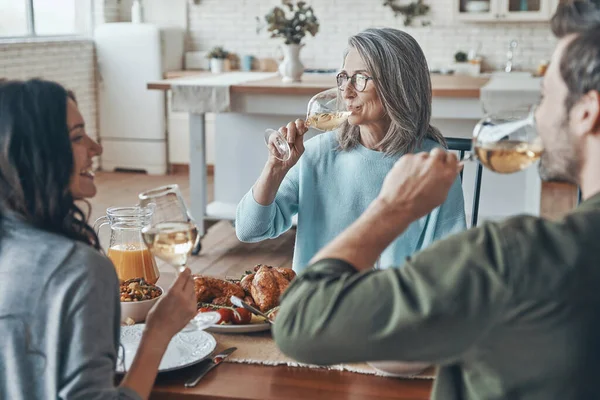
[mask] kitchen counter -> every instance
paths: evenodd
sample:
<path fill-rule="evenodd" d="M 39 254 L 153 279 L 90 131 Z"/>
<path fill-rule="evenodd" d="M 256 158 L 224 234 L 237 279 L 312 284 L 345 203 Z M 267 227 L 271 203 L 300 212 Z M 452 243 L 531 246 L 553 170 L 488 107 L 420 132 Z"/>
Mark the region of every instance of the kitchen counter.
<path fill-rule="evenodd" d="M 310 96 L 335 86 L 335 76 L 331 74 L 304 74 L 301 83 L 283 83 L 278 75 L 269 78 L 230 86 L 230 93 L 235 94 L 264 94 L 287 95 L 306 95 Z M 489 81 L 489 77 L 454 76 L 431 74 L 433 97 L 468 98 L 480 98 L 480 89 Z M 188 83 L 199 77 L 204 78 L 213 74 L 206 71 L 173 71 L 165 74 L 166 80 L 147 83 L 148 89 L 165 90 L 170 90 L 172 84 Z"/>

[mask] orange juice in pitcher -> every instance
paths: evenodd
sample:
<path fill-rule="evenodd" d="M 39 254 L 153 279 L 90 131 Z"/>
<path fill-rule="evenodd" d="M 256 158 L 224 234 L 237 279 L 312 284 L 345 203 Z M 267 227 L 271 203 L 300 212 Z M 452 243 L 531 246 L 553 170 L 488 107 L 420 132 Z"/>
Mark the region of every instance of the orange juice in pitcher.
<path fill-rule="evenodd" d="M 118 276 L 120 280 L 125 280 L 142 277 L 149 283 L 154 284 L 157 282 L 159 275 L 157 266 L 154 257 L 144 243 L 127 243 L 125 244 L 117 244 L 109 248 L 107 254 L 113 263 L 115 267 Z"/>
<path fill-rule="evenodd" d="M 151 284 L 155 284 L 159 277 L 159 271 L 154 257 L 143 241 L 141 234 L 142 228 L 150 224 L 153 212 L 152 207 L 114 207 L 108 208 L 106 216 L 99 218 L 94 225 L 95 233 L 100 234 L 100 228 L 105 225 L 110 225 L 110 241 L 107 253 L 114 265 L 119 279 L 126 280 L 137 278 L 143 278 Z"/>

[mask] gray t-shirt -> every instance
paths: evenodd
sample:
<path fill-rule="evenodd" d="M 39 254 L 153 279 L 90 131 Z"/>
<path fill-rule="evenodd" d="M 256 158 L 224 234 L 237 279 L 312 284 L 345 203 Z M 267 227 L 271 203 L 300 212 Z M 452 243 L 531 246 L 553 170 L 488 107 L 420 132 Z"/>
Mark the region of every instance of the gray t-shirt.
<path fill-rule="evenodd" d="M 114 387 L 114 379 L 120 328 L 120 311 L 117 276 L 110 261 L 90 246 L 64 237 L 37 229 L 12 217 L 0 219 L 0 337 L 3 343 L 0 355 L 0 399 L 83 399 L 90 400 L 113 399 L 140 399 L 131 389 Z"/>

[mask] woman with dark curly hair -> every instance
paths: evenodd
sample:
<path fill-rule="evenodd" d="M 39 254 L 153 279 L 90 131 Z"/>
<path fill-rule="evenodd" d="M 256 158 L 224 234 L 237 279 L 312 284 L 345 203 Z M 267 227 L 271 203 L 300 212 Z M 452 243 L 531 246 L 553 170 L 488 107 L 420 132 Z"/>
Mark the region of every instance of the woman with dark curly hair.
<path fill-rule="evenodd" d="M 87 223 L 85 214 L 74 202 L 95 196 L 96 192 L 91 159 L 101 154 L 102 148 L 86 134 L 84 122 L 73 95 L 57 83 L 40 80 L 0 82 L 0 336 L 4 342 L 0 358 L 0 399 L 141 399 L 149 396 L 162 356 L 173 335 L 183 328 L 194 315 L 196 307 L 190 270 L 185 271 L 149 313 L 143 338 L 132 366 L 118 388 L 113 387 L 120 326 L 119 284 L 113 264 L 101 253 L 97 236 Z"/>

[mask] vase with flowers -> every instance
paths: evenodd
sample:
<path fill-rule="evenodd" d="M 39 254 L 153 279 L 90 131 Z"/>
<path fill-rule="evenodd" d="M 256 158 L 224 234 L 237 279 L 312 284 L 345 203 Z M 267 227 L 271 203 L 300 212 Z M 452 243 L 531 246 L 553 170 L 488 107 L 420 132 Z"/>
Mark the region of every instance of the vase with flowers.
<path fill-rule="evenodd" d="M 317 18 L 314 14 L 313 8 L 309 6 L 303 1 L 294 2 L 290 0 L 282 0 L 282 7 L 276 6 L 269 13 L 264 16 L 265 25 L 259 27 L 259 31 L 266 27 L 267 31 L 271 33 L 271 38 L 283 38 L 284 42 L 282 46 L 282 50 L 284 57 L 278 69 L 282 77 L 283 82 L 299 82 L 304 71 L 304 67 L 300 60 L 300 51 L 303 46 L 302 39 L 308 34 L 314 37 L 317 33 L 319 29 L 319 22 Z M 256 17 L 259 22 L 261 22 L 260 18 Z"/>

